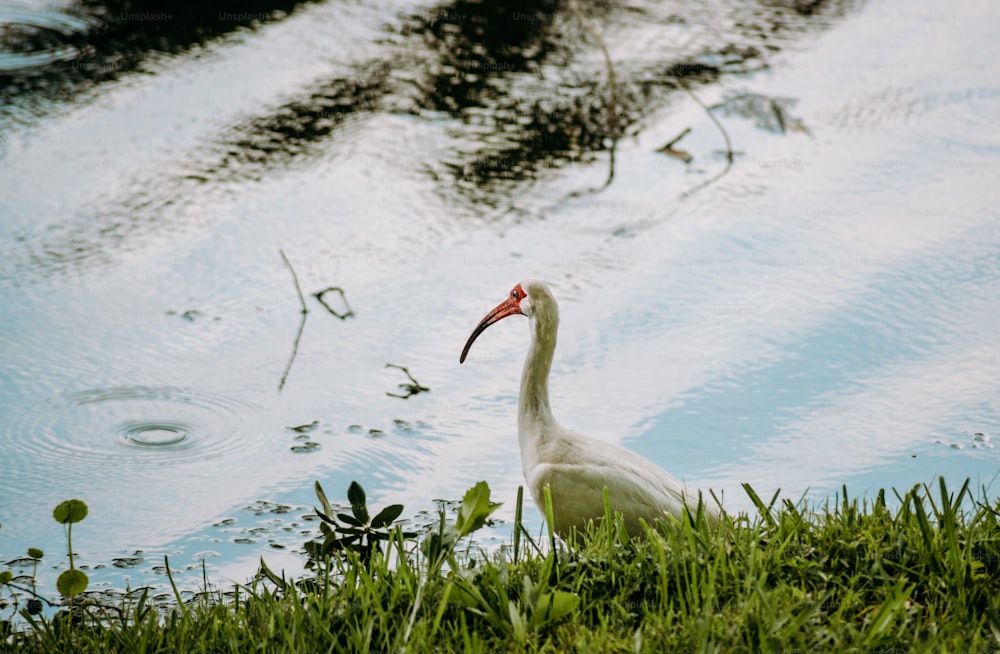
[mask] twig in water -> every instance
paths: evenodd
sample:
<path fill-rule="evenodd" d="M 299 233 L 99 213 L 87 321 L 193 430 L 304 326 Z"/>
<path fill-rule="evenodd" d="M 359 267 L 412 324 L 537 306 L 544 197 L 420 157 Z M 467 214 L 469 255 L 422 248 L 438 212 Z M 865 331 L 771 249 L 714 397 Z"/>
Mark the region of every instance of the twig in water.
<path fill-rule="evenodd" d="M 403 399 L 407 399 L 411 396 L 423 392 L 429 392 L 431 389 L 420 384 L 410 373 L 406 367 L 397 364 L 387 363 L 385 368 L 396 368 L 402 370 L 410 380 L 411 383 L 400 383 L 398 386 L 406 391 L 406 395 L 386 392 L 389 397 L 397 397 Z"/>
<path fill-rule="evenodd" d="M 715 124 L 721 133 L 725 141 L 726 147 L 726 157 L 729 164 L 732 164 L 734 155 L 728 134 L 721 123 L 707 106 L 699 100 L 692 91 L 682 81 L 678 80 L 682 89 L 701 107 Z"/>
<path fill-rule="evenodd" d="M 280 255 L 291 272 L 296 290 L 301 304 L 303 314 L 308 313 L 308 310 L 298 282 L 297 274 L 282 249 L 279 249 Z"/>
<path fill-rule="evenodd" d="M 333 315 L 342 320 L 354 315 L 354 313 L 347 301 L 344 291 L 339 287 L 329 287 L 319 292 L 313 294 L 322 305 Z M 323 298 L 323 295 L 329 292 L 335 292 L 339 293 L 345 306 L 348 309 L 343 313 L 339 313 L 326 303 Z"/>
<path fill-rule="evenodd" d="M 293 345 L 293 350 L 287 364 L 279 384 L 279 393 L 282 391 L 285 384 L 291 368 L 297 355 L 297 352 L 306 322 L 307 312 L 302 312 L 302 316 Z"/>
<path fill-rule="evenodd" d="M 687 127 L 676 137 L 657 150 L 656 151 L 681 160 L 685 163 L 689 163 L 693 160 L 693 156 L 686 151 L 674 149 L 673 146 L 686 136 L 691 131 L 691 127 Z"/>
<path fill-rule="evenodd" d="M 672 149 L 672 147 L 685 137 L 691 130 L 691 127 L 686 127 L 679 135 L 667 143 L 658 150 L 661 151 L 666 151 Z"/>
<path fill-rule="evenodd" d="M 707 106 L 698 99 L 682 80 L 678 79 L 678 83 L 683 90 L 701 107 L 715 124 L 721 133 L 724 139 L 726 147 L 726 165 L 723 170 L 709 179 L 682 194 L 679 199 L 684 199 L 698 191 L 716 182 L 728 173 L 732 167 L 734 158 L 734 154 L 728 134 L 721 123 Z"/>
<path fill-rule="evenodd" d="M 297 355 L 298 346 L 303 333 L 308 311 L 295 271 L 283 250 L 279 249 L 279 253 L 291 272 L 297 293 L 300 300 L 301 307 L 301 318 L 297 333 L 293 343 L 293 350 L 280 381 L 279 386 L 279 393 L 282 391 L 294 361 Z"/>

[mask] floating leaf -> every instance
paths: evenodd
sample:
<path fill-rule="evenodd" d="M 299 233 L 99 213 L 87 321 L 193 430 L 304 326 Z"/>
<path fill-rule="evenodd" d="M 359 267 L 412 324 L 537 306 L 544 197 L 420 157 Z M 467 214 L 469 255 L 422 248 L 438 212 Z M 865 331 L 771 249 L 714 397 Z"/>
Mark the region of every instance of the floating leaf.
<path fill-rule="evenodd" d="M 309 423 L 291 427 L 288 427 L 289 430 L 294 431 L 298 433 L 307 433 L 312 431 L 316 429 L 319 425 L 319 420 L 315 420 Z"/>
<path fill-rule="evenodd" d="M 62 572 L 57 580 L 57 589 L 64 598 L 69 599 L 85 591 L 89 584 L 89 578 L 83 571 L 72 569 Z"/>
<path fill-rule="evenodd" d="M 371 522 L 371 527 L 378 529 L 389 525 L 402 513 L 404 509 L 403 505 L 395 504 L 386 507 L 375 516 Z"/>
<path fill-rule="evenodd" d="M 79 522 L 86 518 L 88 511 L 86 503 L 78 499 L 71 499 L 60 503 L 53 511 L 53 516 L 56 521 L 62 524 L 71 524 Z"/>

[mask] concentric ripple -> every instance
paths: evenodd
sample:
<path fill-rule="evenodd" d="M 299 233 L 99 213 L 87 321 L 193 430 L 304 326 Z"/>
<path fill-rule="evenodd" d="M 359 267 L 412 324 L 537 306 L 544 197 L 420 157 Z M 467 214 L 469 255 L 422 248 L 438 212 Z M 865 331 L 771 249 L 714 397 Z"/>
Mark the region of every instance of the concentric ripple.
<path fill-rule="evenodd" d="M 179 446 L 188 440 L 189 427 L 185 425 L 154 423 L 140 423 L 126 426 L 120 434 L 128 445 L 136 445 L 145 447 L 156 446 Z"/>
<path fill-rule="evenodd" d="M 10 423 L 5 438 L 15 457 L 35 462 L 31 465 L 84 462 L 91 466 L 112 466 L 175 463 L 216 459 L 243 445 L 243 427 L 253 407 L 241 401 L 206 391 L 172 387 L 122 386 L 87 390 L 59 395 L 26 409 Z"/>

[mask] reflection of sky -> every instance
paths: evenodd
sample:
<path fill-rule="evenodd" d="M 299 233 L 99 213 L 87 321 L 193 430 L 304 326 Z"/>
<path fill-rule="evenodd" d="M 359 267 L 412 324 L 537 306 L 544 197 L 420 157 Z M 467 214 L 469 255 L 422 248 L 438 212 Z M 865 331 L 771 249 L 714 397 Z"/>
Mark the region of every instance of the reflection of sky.
<path fill-rule="evenodd" d="M 432 194 L 413 170 L 413 155 L 437 148 L 446 126 L 385 114 L 340 133 L 317 164 L 208 192 L 193 184 L 175 206 L 161 203 L 126 237 L 100 236 L 89 221 L 125 221 L 143 206 L 132 198 L 172 199 L 156 187 L 159 157 L 183 169 L 184 153 L 217 123 L 219 104 L 255 107 L 268 86 L 233 73 L 247 45 L 205 67 L 192 65 L 116 87 L 102 102 L 45 123 L 0 159 L 0 208 L 5 274 L 30 251 L 71 252 L 74 240 L 95 245 L 104 257 L 2 290 L 0 389 L 1 555 L 40 543 L 57 552 L 61 534 L 47 516 L 56 502 L 79 495 L 92 509 L 74 544 L 92 555 L 136 548 L 220 552 L 208 565 L 230 577 L 251 569 L 270 536 L 236 546 L 212 524 L 235 514 L 248 529 L 257 523 L 240 508 L 261 498 L 305 508 L 314 504 L 311 483 L 320 478 L 331 497 L 341 497 L 351 478 L 363 482 L 373 504 L 404 502 L 409 514 L 487 479 L 508 521 L 521 477 L 515 417 L 519 372 L 528 337 L 526 321 L 512 317 L 480 337 L 463 367 L 456 360 L 470 329 L 523 276 L 552 280 L 564 315 L 551 385 L 554 408 L 564 425 L 634 448 L 693 485 L 721 489 L 734 508 L 746 506 L 739 483 L 751 482 L 763 496 L 780 486 L 788 497 L 828 497 L 845 483 L 856 493 L 894 485 L 901 489 L 943 473 L 956 489 L 966 476 L 988 484 L 1000 461 L 997 449 L 970 447 L 973 431 L 1000 438 L 995 391 L 1000 365 L 995 336 L 1000 294 L 1000 245 L 996 225 L 995 167 L 953 164 L 999 161 L 999 151 L 971 143 L 969 126 L 997 109 L 997 95 L 971 94 L 893 113 L 897 96 L 878 96 L 883 79 L 858 66 L 856 43 L 892 43 L 895 58 L 924 49 L 925 32 L 942 29 L 979 33 L 961 21 L 942 26 L 895 22 L 872 6 L 797 56 L 798 65 L 745 80 L 756 92 L 801 97 L 796 109 L 813 134 L 777 137 L 730 118 L 725 124 L 745 155 L 724 180 L 683 200 L 676 199 L 722 164 L 710 156 L 719 139 L 700 109 L 680 101 L 619 147 L 615 183 L 602 194 L 563 200 L 569 192 L 604 180 L 604 164 L 574 166 L 521 194 L 484 226 L 479 211 Z M 81 410 L 59 399 L 77 391 L 139 386 L 191 392 L 145 409 L 141 419 L 183 417 L 214 445 L 200 461 L 162 453 L 139 466 L 114 440 L 113 427 L 130 418 L 127 400 Z M 276 392 L 298 324 L 300 307 L 276 248 L 288 252 L 307 295 L 332 284 L 344 287 L 357 316 L 340 322 L 313 302 L 285 392 Z M 977 72 L 942 78 L 919 57 L 894 79 L 933 98 L 993 83 Z M 652 152 L 687 125 L 700 174 Z M 386 362 L 404 364 L 432 391 L 404 401 L 384 396 L 406 378 Z M 293 455 L 294 426 L 320 420 L 313 454 Z M 153 110 L 169 110 L 182 130 L 156 130 Z M 138 125 L 150 149 L 131 149 L 123 124 Z M 951 143 L 945 165 L 924 151 L 927 143 Z M 983 39 L 965 38 L 964 55 L 982 58 Z M 232 104 L 207 91 L 221 79 Z M 253 38 L 279 38 L 294 20 Z M 111 176 L 86 162 L 110 161 Z M 202 312 L 192 323 L 180 316 L 189 308 Z M 26 247 L 5 237 L 29 233 Z M 119 172 L 140 159 L 134 178 Z M 876 25 L 881 37 L 858 41 Z"/>
<path fill-rule="evenodd" d="M 812 488 L 823 492 L 873 468 L 892 467 L 903 450 L 924 447 L 938 436 L 947 442 L 968 440 L 963 431 L 996 431 L 997 421 L 992 379 L 998 371 L 1000 355 L 991 343 L 996 309 L 981 299 L 986 295 L 997 297 L 998 269 L 995 244 L 979 235 L 990 230 L 975 228 L 968 239 L 958 239 L 915 258 L 899 255 L 900 265 L 867 277 L 853 305 L 832 305 L 824 312 L 801 314 L 795 297 L 801 293 L 793 279 L 761 300 L 764 314 L 733 328 L 744 336 L 757 326 L 773 334 L 762 343 L 724 353 L 666 355 L 663 363 L 676 363 L 679 374 L 716 368 L 726 379 L 709 379 L 683 393 L 685 401 L 641 425 L 648 435 L 677 433 L 722 434 L 719 446 L 735 458 L 708 476 L 728 487 L 753 479 L 768 487 Z M 988 457 L 954 474 L 993 474 L 997 461 Z M 969 284 L 970 266 L 956 272 L 955 260 L 979 261 L 975 284 Z M 883 476 L 882 485 L 895 483 L 893 476 Z M 775 345 L 774 334 L 783 330 L 781 341 Z M 815 284 L 814 274 L 799 280 Z M 938 452 L 945 462 L 950 453 Z M 739 441 L 727 437 L 743 433 Z"/>

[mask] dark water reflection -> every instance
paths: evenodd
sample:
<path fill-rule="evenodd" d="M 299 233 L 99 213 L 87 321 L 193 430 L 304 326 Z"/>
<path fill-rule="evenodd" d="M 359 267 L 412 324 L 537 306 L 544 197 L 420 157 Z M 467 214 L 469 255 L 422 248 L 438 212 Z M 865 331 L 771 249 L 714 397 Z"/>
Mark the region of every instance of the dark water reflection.
<path fill-rule="evenodd" d="M 457 2 L 386 21 L 379 44 L 395 55 L 361 62 L 349 77 L 318 81 L 297 98 L 239 124 L 220 149 L 226 150 L 221 161 L 209 163 L 204 173 L 260 175 L 270 167 L 284 167 L 318 141 L 326 140 L 346 116 L 380 109 L 418 114 L 436 110 L 460 120 L 476 149 L 452 153 L 452 160 L 443 162 L 457 180 L 475 188 L 490 180 L 534 176 L 539 169 L 608 149 L 611 137 L 621 134 L 658 107 L 680 83 L 711 83 L 723 75 L 765 69 L 787 39 L 798 40 L 857 9 L 859 1 L 808 3 L 740 2 L 684 6 L 682 11 L 666 13 L 658 6 L 589 4 L 585 8 L 554 2 Z M 145 62 L 161 54 L 194 54 L 201 44 L 292 17 L 306 3 L 234 0 L 206 3 L 187 1 L 165 3 L 150 1 L 76 2 L 58 11 L 31 6 L 0 19 L 0 44 L 9 63 L 0 69 L 0 100 L 11 118 L 26 118 L 19 108 L 45 112 L 38 99 L 61 102 L 142 69 Z M 666 28 L 663 39 L 648 43 L 641 60 L 617 59 L 614 66 L 619 81 L 612 91 L 604 62 L 586 60 L 595 38 L 584 27 L 594 24 L 606 25 L 608 32 L 628 33 Z M 18 66 L 16 57 L 53 52 L 51 59 Z M 613 115 L 608 115 L 608 94 L 614 93 Z"/>
<path fill-rule="evenodd" d="M 243 28 L 253 27 L 285 17 L 303 3 L 253 0 L 221 0 L 209 3 L 192 0 L 122 0 L 82 0 L 55 7 L 48 3 L 21 0 L 0 15 L 0 46 L 4 53 L 0 60 L 0 98 L 23 98 L 32 94 L 59 102 L 89 90 L 95 85 L 112 82 L 127 74 L 140 70 L 144 62 L 156 54 L 182 54 L 207 41 L 221 37 Z"/>
<path fill-rule="evenodd" d="M 308 166 L 339 133 L 373 112 L 409 114 L 424 119 L 447 119 L 448 133 L 433 144 L 434 156 L 416 158 L 422 177 L 433 179 L 446 200 L 458 189 L 472 205 L 500 206 L 518 184 L 575 161 L 590 161 L 622 134 L 638 132 L 641 121 L 664 105 L 681 84 L 698 85 L 767 68 L 786 42 L 803 39 L 858 8 L 858 1 L 810 3 L 754 3 L 691 4 L 678 13 L 654 5 L 625 8 L 597 3 L 582 10 L 560 4 L 459 2 L 409 14 L 397 7 L 397 18 L 383 17 L 371 56 L 349 65 L 347 75 L 311 79 L 284 101 L 240 116 L 186 153 L 179 170 L 117 168 L 110 173 L 131 179 L 124 196 L 112 200 L 103 222 L 84 229 L 70 224 L 44 236 L 43 251 L 31 251 L 29 267 L 42 270 L 94 256 L 103 257 L 109 242 L 127 240 L 133 231 L 149 229 L 150 216 L 203 195 L 223 192 L 227 184 L 258 180 L 272 171 Z M 167 53 L 201 57 L 197 45 L 234 33 L 242 41 L 269 22 L 289 20 L 303 3 L 234 2 L 171 3 L 168 10 L 154 2 L 82 3 L 66 7 L 66 16 L 80 16 L 81 30 L 35 30 L 25 23 L 9 22 L 0 41 L 8 52 L 73 49 L 74 59 L 1 71 L 0 90 L 10 121 L 34 120 L 81 93 L 91 92 Z M 618 41 L 640 36 L 642 50 L 614 60 L 615 88 L 611 89 L 605 62 L 594 56 L 597 24 Z M 343 43 L 371 38 L 371 33 L 337 28 L 332 35 Z M 53 13 L 37 9 L 40 18 Z"/>
<path fill-rule="evenodd" d="M 314 478 L 334 495 L 359 478 L 375 502 L 399 501 L 416 512 L 485 478 L 508 506 L 521 479 L 513 419 L 524 326 L 499 325 L 462 369 L 456 359 L 471 326 L 520 277 L 543 277 L 554 283 L 564 315 L 552 383 L 555 407 L 563 423 L 637 449 L 694 485 L 721 489 L 738 510 L 740 482 L 823 499 L 847 483 L 858 492 L 947 476 L 987 484 L 997 469 L 996 336 L 1000 291 L 995 175 L 1000 149 L 991 128 L 1000 112 L 989 7 L 970 17 L 932 0 L 908 10 L 859 2 L 521 3 L 67 2 L 57 7 L 24 0 L 0 14 L 0 508 L 0 559 L 31 544 L 58 551 L 61 534 L 36 522 L 60 501 L 78 495 L 92 505 L 78 545 L 90 562 L 139 558 L 153 566 L 167 552 L 190 565 L 192 588 L 200 582 L 199 556 L 208 557 L 212 572 L 243 580 L 262 553 L 290 566 L 306 532 Z M 333 285 L 344 289 L 354 315 L 338 321 L 312 295 Z M 141 566 L 106 575 L 111 583 L 159 581 L 163 571 Z M 385 364 L 403 365 L 430 391 L 400 398 L 401 372 Z M 309 311 L 305 323 L 280 247 L 297 273 Z M 737 152 L 728 162 L 719 128 L 698 103 L 711 107 Z"/>

